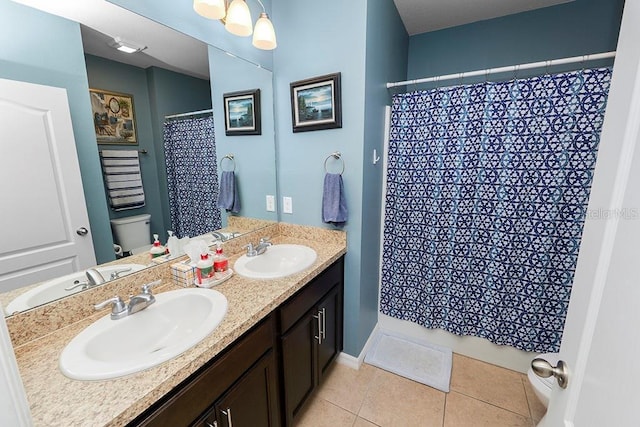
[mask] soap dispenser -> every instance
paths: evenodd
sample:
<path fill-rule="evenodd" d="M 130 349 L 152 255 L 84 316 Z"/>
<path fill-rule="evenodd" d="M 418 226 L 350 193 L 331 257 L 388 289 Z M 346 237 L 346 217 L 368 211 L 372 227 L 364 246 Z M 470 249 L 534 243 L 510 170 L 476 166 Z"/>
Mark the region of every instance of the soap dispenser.
<path fill-rule="evenodd" d="M 224 253 L 223 254 L 223 249 L 221 243 L 217 241 L 217 246 L 213 260 L 213 266 L 216 277 L 219 278 L 225 277 L 227 275 L 228 267 L 228 259 Z"/>
<path fill-rule="evenodd" d="M 203 281 L 206 281 L 214 277 L 214 272 L 213 261 L 209 257 L 209 253 L 202 253 L 199 260 L 196 265 L 196 272 L 197 276 L 198 284 L 203 284 Z"/>
<path fill-rule="evenodd" d="M 153 237 L 154 237 L 154 241 L 152 246 L 149 252 L 152 259 L 161 256 L 165 255 L 166 251 L 165 247 L 161 245 L 160 241 L 158 239 L 158 234 L 154 234 Z"/>
<path fill-rule="evenodd" d="M 174 258 L 178 256 L 182 255 L 178 238 L 173 233 L 173 231 L 169 230 L 167 231 L 168 235 L 168 238 L 166 246 L 171 258 Z"/>

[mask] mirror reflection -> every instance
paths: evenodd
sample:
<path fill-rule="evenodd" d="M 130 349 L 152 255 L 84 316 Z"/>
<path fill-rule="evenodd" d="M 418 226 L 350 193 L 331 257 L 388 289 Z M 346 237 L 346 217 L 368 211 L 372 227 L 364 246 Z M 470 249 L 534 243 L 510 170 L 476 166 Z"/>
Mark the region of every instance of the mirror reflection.
<path fill-rule="evenodd" d="M 165 256 L 156 258 L 152 264 L 149 252 L 153 234 L 157 234 L 162 245 L 166 247 L 170 229 L 177 238 L 200 236 L 209 242 L 224 241 L 277 220 L 276 213 L 265 210 L 265 195 L 275 195 L 275 165 L 271 73 L 239 58 L 230 55 L 111 4 L 91 0 L 69 12 L 66 18 L 81 23 L 81 42 L 68 49 L 83 48 L 82 62 L 90 88 L 131 95 L 137 145 L 122 143 L 96 144 L 95 136 L 105 122 L 124 135 L 130 130 L 125 121 L 119 123 L 112 110 L 124 109 L 121 104 L 110 99 L 90 99 L 88 91 L 70 84 L 51 84 L 67 90 L 83 191 L 75 193 L 69 198 L 82 201 L 80 210 L 85 210 L 86 238 L 82 239 L 81 227 L 61 220 L 56 231 L 47 222 L 44 243 L 32 242 L 20 234 L 9 240 L 8 250 L 48 246 L 48 254 L 57 253 L 63 260 L 36 258 L 36 264 L 46 264 L 46 268 L 27 268 L 25 275 L 13 271 L 0 276 L 0 302 L 9 314 L 60 298 L 169 259 Z M 225 137 L 222 109 L 222 93 L 261 88 L 262 135 Z M 220 173 L 229 169 L 229 164 L 219 162 L 227 155 L 233 155 L 236 187 L 241 207 L 236 214 L 216 206 Z M 144 205 L 118 211 L 113 199 L 132 196 L 117 186 L 109 187 L 107 167 L 118 180 L 125 176 L 141 181 Z M 115 34 L 124 34 L 120 28 L 135 32 L 138 43 L 147 47 L 134 55 L 123 55 L 108 44 Z M 93 243 L 94 248 L 75 250 L 90 260 L 79 260 L 68 251 L 55 249 L 65 240 L 82 240 Z M 171 139 L 182 140 L 170 132 L 172 127 L 187 127 L 179 130 L 187 135 L 179 144 L 170 145 Z M 34 0 L 20 1 L 45 10 L 56 6 Z M 37 35 L 30 33 L 16 40 L 30 47 Z M 26 182 L 39 180 L 30 170 L 19 170 Z M 6 221 L 1 228 L 20 228 L 20 224 Z M 0 263 L 7 272 L 6 254 L 0 253 Z M 0 78 L 21 79 L 0 72 Z M 50 70 L 40 71 L 54 73 L 59 71 L 53 63 Z M 105 7 L 104 13 L 96 13 L 95 7 Z M 62 19 L 51 15 L 52 22 Z M 199 131 L 199 141 L 192 136 Z M 15 192 L 25 194 L 25 187 Z M 46 11 L 64 16 L 63 12 Z M 38 193 L 28 197 L 38 199 Z"/>

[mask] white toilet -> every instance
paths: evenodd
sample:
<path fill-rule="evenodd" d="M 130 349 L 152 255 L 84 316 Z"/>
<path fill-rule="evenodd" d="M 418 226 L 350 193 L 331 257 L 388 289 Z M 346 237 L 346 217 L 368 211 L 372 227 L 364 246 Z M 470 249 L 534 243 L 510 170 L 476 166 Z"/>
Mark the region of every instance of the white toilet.
<path fill-rule="evenodd" d="M 139 215 L 115 219 L 110 220 L 116 243 L 121 246 L 123 252 L 128 252 L 132 254 L 140 253 L 149 250 L 151 240 L 150 227 L 150 214 Z"/>
<path fill-rule="evenodd" d="M 529 381 L 531 384 L 538 399 L 543 403 L 545 407 L 548 407 L 551 392 L 553 385 L 556 380 L 553 376 L 546 378 L 538 377 L 533 371 L 531 367 L 528 368 L 527 374 Z M 558 353 L 545 353 L 536 357 L 544 359 L 554 366 L 556 366 L 560 358 Z"/>

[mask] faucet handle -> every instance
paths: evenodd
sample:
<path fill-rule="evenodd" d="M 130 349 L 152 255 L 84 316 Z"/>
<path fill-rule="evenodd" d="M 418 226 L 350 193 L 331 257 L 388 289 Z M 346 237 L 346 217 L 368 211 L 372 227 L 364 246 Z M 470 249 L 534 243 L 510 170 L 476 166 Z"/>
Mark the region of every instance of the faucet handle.
<path fill-rule="evenodd" d="M 145 294 L 151 295 L 151 288 L 155 287 L 161 284 L 162 283 L 162 279 L 151 282 L 142 286 L 142 293 Z"/>
<path fill-rule="evenodd" d="M 107 306 L 110 304 L 112 305 L 111 319 L 118 319 L 124 316 L 126 316 L 127 312 L 127 307 L 124 302 L 118 295 L 114 297 L 93 306 L 95 310 L 100 310 Z"/>
<path fill-rule="evenodd" d="M 249 243 L 246 245 L 242 247 L 247 249 L 247 256 L 250 257 L 257 255 L 257 253 L 252 243 Z"/>
<path fill-rule="evenodd" d="M 113 280 L 119 278 L 122 273 L 128 272 L 132 270 L 132 268 L 131 267 L 123 269 L 114 271 L 110 274 L 110 279 Z"/>
<path fill-rule="evenodd" d="M 270 239 L 272 238 L 268 237 L 262 237 L 259 242 L 261 244 L 271 244 Z"/>

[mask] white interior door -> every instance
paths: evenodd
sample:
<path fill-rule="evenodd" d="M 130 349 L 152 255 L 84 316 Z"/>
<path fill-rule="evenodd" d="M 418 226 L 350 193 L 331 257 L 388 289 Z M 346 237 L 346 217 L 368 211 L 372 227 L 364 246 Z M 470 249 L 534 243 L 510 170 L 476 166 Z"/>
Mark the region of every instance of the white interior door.
<path fill-rule="evenodd" d="M 72 127 L 69 107 L 65 89 L 9 80 L 0 79 L 0 196 L 2 203 L 0 210 L 0 292 L 76 271 L 95 265 L 95 259 Z M 82 236 L 82 227 L 88 231 Z"/>
<path fill-rule="evenodd" d="M 640 37 L 640 2 L 626 1 L 614 70 L 589 206 L 589 213 L 585 226 L 560 355 L 569 366 L 569 381 L 567 389 L 554 388 L 547 414 L 540 426 L 638 426 L 638 395 L 640 340 L 635 336 L 640 326 L 640 60 L 640 51 L 637 47 L 637 41 Z"/>

